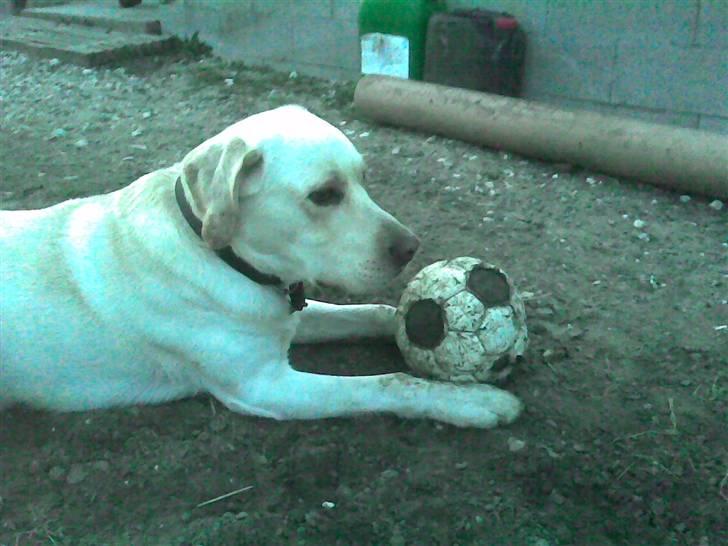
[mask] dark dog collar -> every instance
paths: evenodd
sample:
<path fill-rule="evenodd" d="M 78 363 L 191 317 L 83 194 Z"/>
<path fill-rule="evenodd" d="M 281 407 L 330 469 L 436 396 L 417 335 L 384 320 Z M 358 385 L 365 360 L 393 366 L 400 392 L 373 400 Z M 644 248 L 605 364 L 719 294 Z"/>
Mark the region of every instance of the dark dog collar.
<path fill-rule="evenodd" d="M 278 276 L 266 274 L 260 271 L 236 254 L 230 246 L 226 246 L 213 252 L 232 268 L 260 285 L 278 286 L 290 299 L 291 312 L 299 311 L 306 307 L 304 288 L 302 281 L 290 285 L 286 288 Z M 175 183 L 175 197 L 182 215 L 198 237 L 202 238 L 202 221 L 196 217 L 185 195 L 180 177 Z"/>

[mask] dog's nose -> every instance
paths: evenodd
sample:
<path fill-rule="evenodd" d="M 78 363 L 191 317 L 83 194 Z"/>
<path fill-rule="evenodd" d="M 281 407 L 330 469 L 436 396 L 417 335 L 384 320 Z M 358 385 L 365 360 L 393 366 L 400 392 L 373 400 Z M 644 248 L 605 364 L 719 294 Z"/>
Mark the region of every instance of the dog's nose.
<path fill-rule="evenodd" d="M 407 230 L 406 234 L 398 236 L 390 246 L 389 245 L 388 251 L 396 266 L 401 268 L 408 264 L 414 256 L 420 244 L 419 239 L 411 232 Z"/>

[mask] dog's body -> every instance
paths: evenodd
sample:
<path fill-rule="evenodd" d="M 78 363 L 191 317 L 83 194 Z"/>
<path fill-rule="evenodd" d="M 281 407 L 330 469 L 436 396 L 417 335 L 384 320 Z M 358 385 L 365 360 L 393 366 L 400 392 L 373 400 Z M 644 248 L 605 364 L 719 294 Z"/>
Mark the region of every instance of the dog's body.
<path fill-rule="evenodd" d="M 411 232 L 372 202 L 361 185 L 363 162 L 351 143 L 336 129 L 301 108 L 285 107 L 247 118 L 200 145 L 175 166 L 151 173 L 115 193 L 70 201 L 39 211 L 0 211 L 0 406 L 18 403 L 55 410 L 81 410 L 142 403 L 158 403 L 208 391 L 235 412 L 278 418 L 320 418 L 386 410 L 407 417 L 429 417 L 462 426 L 488 427 L 517 418 L 521 404 L 510 393 L 485 385 L 456 386 L 397 374 L 359 377 L 339 377 L 298 372 L 287 364 L 290 343 L 394 335 L 394 308 L 383 305 L 340 306 L 312 301 L 302 312 L 293 312 L 284 288 L 294 284 L 334 286 L 354 293 L 374 288 L 395 276 L 416 252 L 417 240 Z M 261 285 L 233 268 L 214 251 L 226 246 L 257 270 L 280 279 L 280 286 Z M 181 212 L 176 183 L 203 227 L 198 235 Z"/>

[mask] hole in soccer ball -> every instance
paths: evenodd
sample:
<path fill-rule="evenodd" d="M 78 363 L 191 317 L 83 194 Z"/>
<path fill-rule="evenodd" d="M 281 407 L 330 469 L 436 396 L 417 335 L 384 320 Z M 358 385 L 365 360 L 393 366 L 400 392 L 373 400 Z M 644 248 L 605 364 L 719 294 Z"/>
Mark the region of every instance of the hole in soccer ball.
<path fill-rule="evenodd" d="M 411 305 L 405 317 L 405 328 L 408 339 L 415 345 L 424 348 L 433 349 L 441 343 L 445 336 L 445 330 L 444 313 L 440 305 L 431 299 L 424 299 L 416 302 Z"/>
<path fill-rule="evenodd" d="M 467 283 L 467 288 L 477 296 L 486 307 L 505 305 L 509 305 L 511 296 L 510 287 L 504 274 L 497 270 L 481 267 L 475 267 L 468 276 Z"/>

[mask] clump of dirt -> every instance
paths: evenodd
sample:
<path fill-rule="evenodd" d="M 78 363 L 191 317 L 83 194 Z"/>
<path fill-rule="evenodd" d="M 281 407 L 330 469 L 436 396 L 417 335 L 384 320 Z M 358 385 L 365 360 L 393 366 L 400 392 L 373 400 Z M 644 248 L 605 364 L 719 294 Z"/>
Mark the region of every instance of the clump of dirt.
<path fill-rule="evenodd" d="M 286 103 L 300 103 L 342 129 L 366 156 L 371 196 L 420 234 L 423 249 L 401 280 L 364 299 L 394 303 L 406 280 L 427 263 L 460 255 L 479 256 L 504 268 L 527 297 L 531 348 L 508 387 L 524 400 L 528 409 L 515 425 L 491 431 L 461 430 L 427 421 L 406 421 L 387 416 L 313 422 L 276 422 L 234 415 L 207 397 L 158 406 L 60 415 L 16 409 L 0 413 L 0 544 L 252 544 L 416 544 L 613 545 L 662 544 L 717 545 L 726 542 L 725 513 L 728 502 L 726 438 L 726 212 L 697 197 L 687 197 L 563 165 L 551 165 L 434 136 L 370 124 L 350 108 L 353 86 L 189 57 L 151 59 L 114 69 L 85 69 L 0 52 L 2 111 L 0 137 L 0 207 L 39 208 L 68 198 L 116 190 L 145 173 L 178 160 L 194 146 L 243 116 Z M 292 357 L 296 367 L 327 373 L 361 374 L 403 369 L 402 359 L 392 344 L 366 343 L 294 348 Z M 253 487 L 198 508 L 200 503 L 248 486 Z"/>

